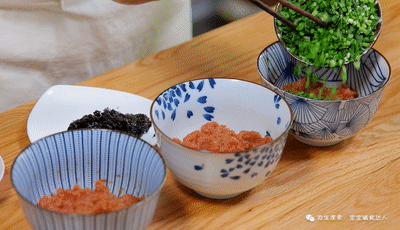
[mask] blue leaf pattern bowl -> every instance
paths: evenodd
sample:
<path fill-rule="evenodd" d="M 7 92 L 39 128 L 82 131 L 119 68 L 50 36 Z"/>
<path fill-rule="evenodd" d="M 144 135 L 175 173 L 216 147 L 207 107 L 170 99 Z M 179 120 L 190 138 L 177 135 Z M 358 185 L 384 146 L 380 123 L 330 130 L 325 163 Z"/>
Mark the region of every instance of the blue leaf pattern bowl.
<path fill-rule="evenodd" d="M 41 139 L 33 143 L 18 156 L 13 165 L 11 174 L 12 182 L 18 194 L 26 216 L 33 229 L 41 230 L 84 229 L 110 229 L 114 230 L 137 229 L 146 229 L 152 219 L 158 203 L 160 192 L 166 181 L 166 167 L 163 159 L 154 147 L 142 140 L 116 131 L 96 129 L 85 129 L 58 133 Z M 55 194 L 57 188 L 72 189 L 76 183 L 82 187 L 94 189 L 96 180 L 107 179 L 106 184 L 112 193 L 118 196 L 129 194 L 140 197 L 145 195 L 145 199 L 140 202 L 121 210 L 102 214 L 88 215 L 68 214 L 55 212 L 38 206 L 39 200 L 45 195 Z"/>
<path fill-rule="evenodd" d="M 291 110 L 287 102 L 280 95 L 259 84 L 233 79 L 221 79 L 207 78 L 181 83 L 162 92 L 154 101 L 151 107 L 150 115 L 154 125 L 157 143 L 169 169 L 180 182 L 203 196 L 216 199 L 224 199 L 234 197 L 262 183 L 265 179 L 274 169 L 280 159 L 293 118 Z M 238 133 L 243 130 L 256 131 L 263 135 L 271 136 L 274 140 L 269 143 L 244 152 L 226 153 L 213 153 L 194 150 L 174 142 L 173 138 L 183 139 L 187 134 L 200 129 L 202 125 L 211 121 L 215 121 L 228 127 Z"/>
<path fill-rule="evenodd" d="M 280 42 L 276 42 L 262 51 L 258 58 L 257 64 L 263 85 L 282 95 L 289 103 L 292 108 L 294 115 L 294 121 L 290 131 L 296 139 L 304 143 L 315 146 L 326 146 L 333 145 L 353 136 L 368 124 L 376 112 L 382 99 L 384 89 L 390 80 L 391 70 L 389 63 L 380 53 L 373 49 L 370 50 L 362 57 L 360 69 L 355 69 L 353 63 L 346 65 L 348 84 L 350 88 L 356 91 L 360 95 L 356 99 L 337 101 L 325 101 L 310 99 L 295 95 L 282 90 L 282 86 L 295 81 L 305 76 L 305 70 L 298 75 L 294 74 L 294 69 L 297 64 L 306 65 L 302 62 L 300 62 L 289 53 Z M 318 68 L 317 73 L 321 76 L 320 80 L 326 77 L 328 87 L 339 86 L 342 82 L 342 71 L 338 71 L 333 68 Z"/>

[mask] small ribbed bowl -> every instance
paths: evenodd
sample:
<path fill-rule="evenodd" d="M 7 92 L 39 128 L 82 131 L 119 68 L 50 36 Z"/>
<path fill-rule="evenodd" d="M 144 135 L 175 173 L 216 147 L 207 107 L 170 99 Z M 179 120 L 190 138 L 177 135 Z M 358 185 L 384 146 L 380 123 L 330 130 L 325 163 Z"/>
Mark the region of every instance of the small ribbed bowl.
<path fill-rule="evenodd" d="M 41 230 L 68 229 L 110 229 L 114 230 L 133 229 L 146 229 L 153 218 L 160 196 L 160 192 L 166 181 L 166 167 L 163 159 L 156 149 L 142 140 L 117 131 L 97 129 L 83 129 L 58 133 L 39 140 L 33 143 L 20 153 L 13 165 L 11 174 L 12 182 L 18 194 L 26 216 L 33 229 Z M 58 213 L 38 206 L 39 200 L 45 195 L 55 194 L 57 188 L 72 189 L 76 183 L 83 188 L 95 189 L 95 181 L 106 179 L 106 184 L 112 193 L 118 196 L 129 194 L 140 197 L 145 195 L 145 199 L 133 205 L 121 210 L 102 214 L 85 215 Z"/>
<path fill-rule="evenodd" d="M 150 113 L 154 126 L 158 145 L 169 169 L 178 181 L 203 196 L 215 199 L 225 199 L 234 197 L 259 185 L 273 172 L 281 157 L 287 138 L 288 133 L 293 121 L 293 116 L 289 105 L 280 95 L 259 84 L 235 79 L 199 79 L 181 83 L 165 90 L 153 102 Z M 226 153 L 214 153 L 191 149 L 175 142 L 173 138 L 183 139 L 186 135 L 200 128 L 209 121 L 215 121 L 238 133 L 243 130 L 259 132 L 263 136 L 271 136 L 274 141 L 245 151 Z"/>
<path fill-rule="evenodd" d="M 306 75 L 304 69 L 298 76 L 295 72 L 295 68 L 300 62 L 288 53 L 281 42 L 276 42 L 264 49 L 260 54 L 257 61 L 257 65 L 262 84 L 274 91 L 280 93 L 289 102 L 294 114 L 294 120 L 291 132 L 295 138 L 304 143 L 315 146 L 327 146 L 336 144 L 355 135 L 363 129 L 371 120 L 377 111 L 382 99 L 384 90 L 390 80 L 391 74 L 391 69 L 389 63 L 378 51 L 372 49 L 362 57 L 360 69 L 356 69 L 352 63 L 345 65 L 347 72 L 347 83 L 351 89 L 356 91 L 360 95 L 356 99 L 328 101 L 311 99 L 292 94 L 283 90 L 282 87 L 298 80 Z M 319 68 L 314 71 L 320 76 L 320 82 L 326 80 L 327 87 L 339 87 L 342 83 L 342 71 L 336 71 L 335 68 Z"/>
<path fill-rule="evenodd" d="M 378 14 L 380 17 L 380 22 L 375 30 L 375 37 L 373 42 L 371 42 L 370 46 L 364 49 L 361 55 L 363 56 L 369 52 L 375 44 L 379 37 L 382 31 L 383 25 L 383 13 L 381 5 L 379 0 L 376 0 L 375 3 L 376 9 L 377 7 Z M 282 44 L 288 53 L 299 62 L 300 62 L 304 65 L 312 66 L 313 64 L 306 61 L 299 57 L 295 54 L 291 52 L 290 51 L 286 44 L 282 34 L 277 24 L 277 20 L 275 17 L 274 22 L 274 24 L 275 32 L 279 40 Z M 280 12 L 284 6 L 280 3 L 278 3 L 276 7 L 276 12 L 280 13 Z M 354 62 L 345 62 L 344 65 L 348 64 Z"/>

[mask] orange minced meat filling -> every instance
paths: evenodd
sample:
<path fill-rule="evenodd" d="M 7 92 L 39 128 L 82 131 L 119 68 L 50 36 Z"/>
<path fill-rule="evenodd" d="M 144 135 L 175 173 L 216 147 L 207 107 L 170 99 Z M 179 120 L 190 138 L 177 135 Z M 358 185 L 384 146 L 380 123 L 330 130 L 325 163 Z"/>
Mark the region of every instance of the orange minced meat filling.
<path fill-rule="evenodd" d="M 232 130 L 226 127 L 226 125 L 221 125 L 215 121 L 204 124 L 201 128 L 201 130 L 197 130 L 191 133 L 184 137 L 182 141 L 177 138 L 173 138 L 174 141 L 183 145 L 189 148 L 197 150 L 206 150 L 212 152 L 217 152 L 222 153 L 243 151 L 249 149 L 265 144 L 273 140 L 272 138 L 268 136 L 262 137 L 259 132 L 253 131 L 240 131 L 238 135 Z"/>
<path fill-rule="evenodd" d="M 68 189 L 64 190 L 61 188 L 57 189 L 57 193 L 52 195 L 51 197 L 46 195 L 39 201 L 39 206 L 57 212 L 73 214 L 94 214 L 105 213 L 119 210 L 132 205 L 144 199 L 144 197 L 140 198 L 127 194 L 120 197 L 115 196 L 113 193 L 109 192 L 109 188 L 105 184 L 105 180 L 98 180 L 96 183 L 96 187 L 94 191 L 89 188 L 82 189 L 79 185 L 75 185 L 73 189 Z"/>

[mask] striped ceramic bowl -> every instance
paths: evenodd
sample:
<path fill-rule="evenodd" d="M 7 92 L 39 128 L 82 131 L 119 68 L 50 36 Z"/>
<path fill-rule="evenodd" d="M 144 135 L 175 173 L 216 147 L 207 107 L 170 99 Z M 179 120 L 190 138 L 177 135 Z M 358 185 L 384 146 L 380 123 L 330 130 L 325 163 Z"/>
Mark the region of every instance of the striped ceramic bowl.
<path fill-rule="evenodd" d="M 120 132 L 97 129 L 85 129 L 58 133 L 41 139 L 33 143 L 18 156 L 13 165 L 11 174 L 12 182 L 18 194 L 26 216 L 33 229 L 110 229 L 114 230 L 127 229 L 145 229 L 151 221 L 157 206 L 161 190 L 166 180 L 166 167 L 163 159 L 156 149 L 144 141 Z M 118 196 L 129 194 L 140 197 L 145 195 L 145 199 L 140 202 L 121 210 L 103 214 L 88 215 L 68 214 L 54 212 L 38 206 L 39 200 L 45 195 L 55 194 L 57 188 L 72 189 L 76 183 L 82 187 L 94 189 L 95 181 L 102 179 L 106 179 L 110 192 Z"/>
<path fill-rule="evenodd" d="M 360 69 L 356 69 L 352 63 L 345 65 L 348 74 L 347 81 L 349 88 L 354 90 L 360 95 L 356 99 L 329 101 L 311 99 L 292 94 L 281 89 L 285 85 L 298 80 L 306 75 L 305 69 L 299 74 L 295 74 L 295 68 L 300 62 L 290 54 L 286 50 L 281 42 L 276 42 L 264 49 L 259 55 L 257 64 L 262 84 L 276 92 L 280 93 L 289 102 L 294 114 L 294 121 L 290 131 L 295 138 L 304 143 L 315 146 L 328 146 L 336 144 L 355 135 L 363 129 L 371 120 L 374 116 L 381 102 L 384 90 L 391 78 L 391 68 L 389 63 L 384 56 L 374 49 L 370 49 L 369 52 L 362 57 Z M 320 81 L 324 82 L 326 80 L 327 87 L 339 86 L 343 83 L 342 76 L 342 71 L 338 71 L 334 68 L 323 67 L 315 70 L 320 77 Z"/>

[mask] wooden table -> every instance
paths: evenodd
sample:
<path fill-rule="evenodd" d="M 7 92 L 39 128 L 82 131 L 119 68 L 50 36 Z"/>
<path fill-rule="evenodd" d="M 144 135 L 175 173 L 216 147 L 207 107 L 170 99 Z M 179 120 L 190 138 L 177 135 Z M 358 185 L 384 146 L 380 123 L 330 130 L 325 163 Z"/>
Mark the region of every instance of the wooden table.
<path fill-rule="evenodd" d="M 378 111 L 372 121 L 362 131 L 352 138 L 332 147 L 312 147 L 301 143 L 289 136 L 282 158 L 274 172 L 267 178 L 263 184 L 235 198 L 227 200 L 213 200 L 202 197 L 178 183 L 170 173 L 161 195 L 160 203 L 149 229 L 400 229 L 400 92 L 399 88 L 400 74 L 400 1 L 383 0 L 384 24 L 382 33 L 375 47 L 389 60 L 392 70 L 392 79 L 385 91 L 385 95 Z M 244 79 L 261 83 L 256 66 L 256 59 L 262 49 L 277 40 L 273 28 L 272 17 L 265 13 L 261 12 L 195 38 L 187 43 L 180 45 L 81 83 L 80 85 L 94 86 L 125 91 L 153 99 L 163 90 L 180 82 L 203 77 L 220 77 Z M 0 229 L 30 229 L 22 211 L 17 195 L 10 182 L 10 172 L 12 164 L 17 155 L 30 144 L 26 130 L 27 118 L 36 101 L 34 101 L 0 114 L 0 153 L 6 164 L 6 174 L 0 185 Z M 315 219 L 314 223 L 306 219 L 306 214 L 311 214 Z"/>

